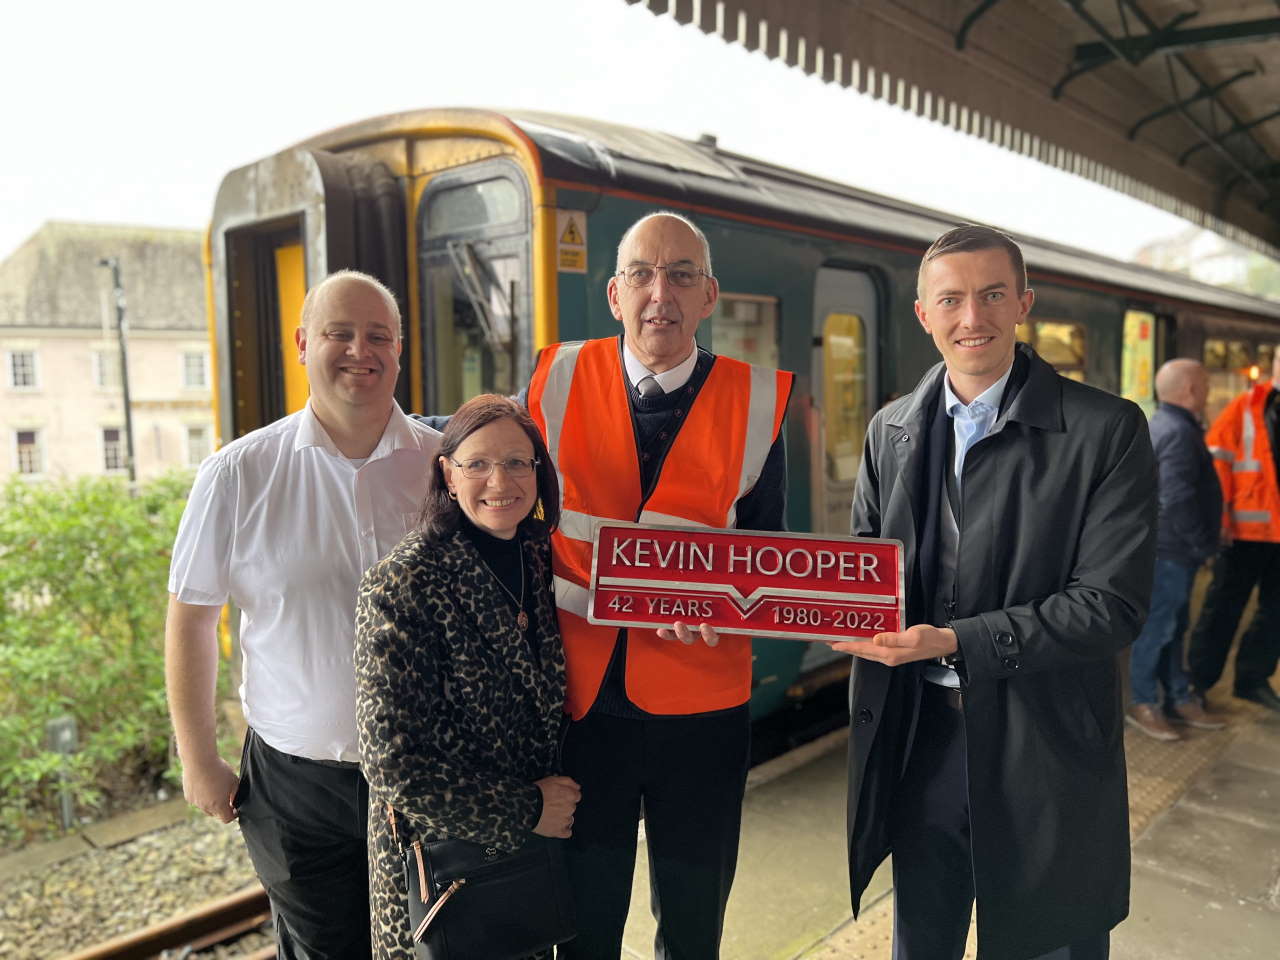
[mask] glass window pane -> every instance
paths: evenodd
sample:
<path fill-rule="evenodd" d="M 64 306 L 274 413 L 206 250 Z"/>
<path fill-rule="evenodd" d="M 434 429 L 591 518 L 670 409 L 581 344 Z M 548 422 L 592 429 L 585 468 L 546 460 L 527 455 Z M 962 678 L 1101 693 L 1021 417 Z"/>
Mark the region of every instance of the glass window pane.
<path fill-rule="evenodd" d="M 829 314 L 825 320 L 823 338 L 823 404 L 826 471 L 829 479 L 839 483 L 852 482 L 856 477 L 868 417 L 866 409 L 865 335 L 861 317 L 849 314 Z"/>
<path fill-rule="evenodd" d="M 206 367 L 206 355 L 202 352 L 185 352 L 183 356 L 183 387 L 191 389 L 200 389 L 207 386 Z"/>
<path fill-rule="evenodd" d="M 1257 353 L 1257 364 L 1259 368 L 1259 378 L 1265 380 L 1271 379 L 1272 370 L 1276 348 L 1276 344 L 1265 344 L 1259 345 Z"/>
<path fill-rule="evenodd" d="M 10 386 L 18 388 L 36 386 L 36 366 L 35 355 L 33 351 L 15 351 L 10 354 Z"/>
<path fill-rule="evenodd" d="M 778 301 L 774 298 L 727 294 L 722 294 L 710 319 L 711 348 L 715 353 L 764 367 L 774 368 L 778 367 Z"/>
<path fill-rule="evenodd" d="M 1227 367 L 1235 369 L 1242 369 L 1251 366 L 1253 362 L 1252 351 L 1248 341 L 1232 341 L 1227 344 Z"/>
<path fill-rule="evenodd" d="M 1035 323 L 1035 346 L 1039 355 L 1062 373 L 1074 370 L 1084 370 L 1086 356 L 1084 327 L 1078 324 L 1044 321 Z"/>
<path fill-rule="evenodd" d="M 1227 365 L 1227 349 L 1225 341 L 1218 339 L 1208 339 L 1204 341 L 1203 356 L 1203 365 L 1210 370 L 1218 370 L 1225 369 Z"/>
<path fill-rule="evenodd" d="M 507 223 L 518 219 L 521 214 L 521 195 L 515 184 L 506 179 L 493 179 L 440 191 L 431 197 L 428 204 L 427 221 L 428 228 L 433 235 L 451 234 L 488 225 Z"/>

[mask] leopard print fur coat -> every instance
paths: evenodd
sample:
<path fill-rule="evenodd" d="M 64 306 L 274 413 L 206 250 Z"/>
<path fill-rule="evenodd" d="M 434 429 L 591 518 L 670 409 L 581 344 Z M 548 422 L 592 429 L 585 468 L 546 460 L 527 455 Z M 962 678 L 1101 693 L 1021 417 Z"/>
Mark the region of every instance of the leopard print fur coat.
<path fill-rule="evenodd" d="M 547 540 L 522 539 L 524 562 L 535 603 L 532 627 L 538 638 L 538 655 L 522 635 L 511 607 L 472 543 L 460 532 L 436 542 L 415 530 L 365 575 L 358 597 L 356 627 L 357 721 L 362 764 L 370 788 L 369 823 L 371 920 L 374 958 L 405 960 L 414 956 L 408 921 L 401 849 L 417 838 L 457 837 L 512 852 L 521 846 L 540 817 L 541 797 L 534 781 L 557 771 L 564 698 L 565 666 L 551 590 L 550 548 Z M 397 811 L 394 839 L 387 815 L 388 802 Z"/>

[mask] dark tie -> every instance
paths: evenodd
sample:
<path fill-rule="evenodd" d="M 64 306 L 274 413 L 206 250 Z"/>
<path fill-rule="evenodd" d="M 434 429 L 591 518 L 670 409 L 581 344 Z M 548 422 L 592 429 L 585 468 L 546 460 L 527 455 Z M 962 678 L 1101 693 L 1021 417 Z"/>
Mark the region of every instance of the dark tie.
<path fill-rule="evenodd" d="M 666 393 L 653 375 L 645 375 L 636 385 L 637 390 L 642 397 L 647 398 L 654 398 L 662 396 Z"/>

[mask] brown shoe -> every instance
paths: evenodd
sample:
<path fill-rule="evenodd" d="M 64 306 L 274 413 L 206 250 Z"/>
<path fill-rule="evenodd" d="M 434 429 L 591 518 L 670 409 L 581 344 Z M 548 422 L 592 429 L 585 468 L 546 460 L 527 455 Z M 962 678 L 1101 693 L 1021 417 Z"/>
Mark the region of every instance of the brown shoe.
<path fill-rule="evenodd" d="M 1170 742 L 1182 739 L 1181 735 L 1173 728 L 1165 718 L 1160 710 L 1151 704 L 1132 704 L 1126 712 L 1126 722 L 1135 727 L 1147 736 L 1160 741 Z"/>
<path fill-rule="evenodd" d="M 1166 717 L 1173 724 L 1184 725 L 1203 730 L 1222 730 L 1228 725 L 1223 721 L 1212 718 L 1198 701 L 1191 700 L 1184 703 L 1171 705 L 1166 710 Z"/>

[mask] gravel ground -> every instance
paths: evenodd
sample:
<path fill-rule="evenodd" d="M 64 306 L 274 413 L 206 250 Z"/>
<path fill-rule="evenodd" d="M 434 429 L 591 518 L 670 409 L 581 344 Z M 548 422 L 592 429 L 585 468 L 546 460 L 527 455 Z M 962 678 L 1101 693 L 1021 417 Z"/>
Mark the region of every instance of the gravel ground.
<path fill-rule="evenodd" d="M 220 824 L 204 816 L 143 836 L 119 846 L 93 851 L 16 878 L 0 878 L 0 958 L 54 958 L 169 918 L 206 901 L 236 892 L 255 880 L 237 826 Z M 220 956 L 234 956 L 270 943 L 265 937 L 251 936 L 241 940 L 236 953 L 221 951 Z"/>

